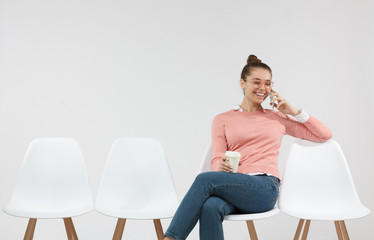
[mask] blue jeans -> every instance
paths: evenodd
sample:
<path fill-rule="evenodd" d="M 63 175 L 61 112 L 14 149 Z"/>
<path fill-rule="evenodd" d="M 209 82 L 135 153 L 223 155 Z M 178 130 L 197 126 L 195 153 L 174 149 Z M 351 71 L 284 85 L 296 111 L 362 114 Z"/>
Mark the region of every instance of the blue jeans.
<path fill-rule="evenodd" d="M 219 240 L 224 239 L 222 224 L 224 217 L 229 214 L 242 213 L 255 213 L 264 212 L 272 209 L 277 200 L 279 189 L 279 182 L 278 178 L 272 176 L 262 175 L 252 176 L 240 173 L 214 172 L 206 172 L 198 175 L 182 201 L 165 235 L 176 240 L 185 240 L 196 224 L 200 219 L 200 240 Z"/>

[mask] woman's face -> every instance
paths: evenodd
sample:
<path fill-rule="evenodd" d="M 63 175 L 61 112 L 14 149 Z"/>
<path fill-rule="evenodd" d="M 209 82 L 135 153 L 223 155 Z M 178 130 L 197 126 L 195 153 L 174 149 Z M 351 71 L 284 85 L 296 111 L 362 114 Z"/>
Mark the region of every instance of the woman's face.
<path fill-rule="evenodd" d="M 246 77 L 245 82 L 242 78 L 240 81 L 241 88 L 243 89 L 245 94 L 245 98 L 250 102 L 260 104 L 266 99 L 270 92 L 272 87 L 272 81 L 270 72 L 268 70 L 261 68 L 256 68 L 252 69 L 251 75 Z"/>

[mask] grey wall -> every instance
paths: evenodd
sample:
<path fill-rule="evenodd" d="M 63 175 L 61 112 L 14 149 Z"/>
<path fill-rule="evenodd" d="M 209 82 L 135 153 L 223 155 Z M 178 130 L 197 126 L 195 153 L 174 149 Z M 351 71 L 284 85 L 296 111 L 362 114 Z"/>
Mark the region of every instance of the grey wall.
<path fill-rule="evenodd" d="M 373 182 L 374 138 L 372 123 L 374 119 L 374 75 L 370 68 L 373 64 L 374 20 L 371 10 L 374 6 L 373 1 L 221 1 L 174 1 L 168 0 L 150 1 L 2 1 L 0 5 L 0 201 L 1 208 L 6 205 L 12 193 L 23 156 L 30 141 L 38 137 L 73 137 L 80 142 L 87 166 L 94 194 L 96 194 L 104 163 L 111 144 L 118 137 L 144 136 L 157 138 L 163 143 L 175 181 L 179 197 L 183 197 L 193 180 L 206 144 L 210 137 L 210 124 L 214 115 L 228 110 L 243 99 L 239 84 L 240 72 L 249 54 L 255 54 L 273 68 L 274 88 L 293 105 L 306 110 L 329 126 L 346 155 L 360 198 L 365 205 L 374 210 Z M 80 239 L 111 239 L 115 224 L 115 219 L 92 212 L 74 219 Z M 298 220 L 282 213 L 273 218 L 255 222 L 259 236 L 263 239 L 292 239 Z M 0 212 L 0 239 L 22 239 L 28 220 L 10 216 Z M 35 239 L 66 239 L 62 220 L 40 220 L 37 225 Z M 124 234 L 127 239 L 155 239 L 152 221 L 128 221 Z M 372 229 L 374 217 L 370 216 L 362 219 L 346 221 L 352 239 L 369 239 L 374 237 Z M 333 222 L 312 222 L 309 239 L 336 239 Z M 223 225 L 227 239 L 249 239 L 245 222 L 228 222 Z M 291 138 L 285 136 L 279 159 L 282 173 Z M 191 234 L 189 239 L 198 239 L 197 227 Z M 163 220 L 164 229 L 169 225 L 170 220 Z M 263 107 L 269 107 L 267 100 Z"/>

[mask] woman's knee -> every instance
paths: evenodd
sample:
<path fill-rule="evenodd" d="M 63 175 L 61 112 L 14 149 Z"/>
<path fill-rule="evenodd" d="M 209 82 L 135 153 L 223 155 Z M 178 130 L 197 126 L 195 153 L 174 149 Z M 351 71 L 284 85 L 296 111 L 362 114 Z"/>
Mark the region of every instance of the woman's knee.
<path fill-rule="evenodd" d="M 202 214 L 209 215 L 210 217 L 219 216 L 222 220 L 224 216 L 224 214 L 223 209 L 226 204 L 226 202 L 218 197 L 212 196 L 207 199 L 203 205 L 201 211 L 202 209 Z"/>
<path fill-rule="evenodd" d="M 195 178 L 195 182 L 198 183 L 205 183 L 209 182 L 216 177 L 219 172 L 215 172 L 211 171 L 209 172 L 205 172 L 201 173 Z"/>

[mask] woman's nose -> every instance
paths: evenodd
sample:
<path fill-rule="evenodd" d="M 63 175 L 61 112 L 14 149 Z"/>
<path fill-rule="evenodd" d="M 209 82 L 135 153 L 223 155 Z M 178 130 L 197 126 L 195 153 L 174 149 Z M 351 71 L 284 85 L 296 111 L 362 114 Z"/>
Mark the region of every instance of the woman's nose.
<path fill-rule="evenodd" d="M 259 88 L 261 89 L 265 89 L 265 83 L 261 82 Z"/>

